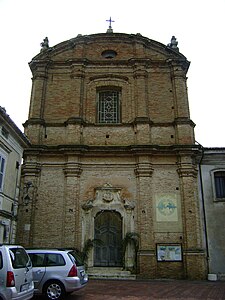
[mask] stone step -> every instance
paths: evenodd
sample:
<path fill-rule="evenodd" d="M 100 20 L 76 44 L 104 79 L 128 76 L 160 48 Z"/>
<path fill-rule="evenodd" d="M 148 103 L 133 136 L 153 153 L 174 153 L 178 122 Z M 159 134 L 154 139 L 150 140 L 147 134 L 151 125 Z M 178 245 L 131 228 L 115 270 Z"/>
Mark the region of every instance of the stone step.
<path fill-rule="evenodd" d="M 130 273 L 132 272 L 125 270 L 124 270 L 120 268 L 108 267 L 110 268 L 102 267 L 94 267 L 92 268 L 88 268 L 87 272 L 90 279 L 117 279 L 130 280 L 134 280 L 136 279 L 136 275 Z"/>

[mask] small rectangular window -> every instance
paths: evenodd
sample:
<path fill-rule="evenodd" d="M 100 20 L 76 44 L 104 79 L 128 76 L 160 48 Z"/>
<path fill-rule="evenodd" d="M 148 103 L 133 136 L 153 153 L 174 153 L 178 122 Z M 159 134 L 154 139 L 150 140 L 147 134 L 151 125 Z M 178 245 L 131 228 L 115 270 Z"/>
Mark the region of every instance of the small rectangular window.
<path fill-rule="evenodd" d="M 223 198 L 225 199 L 225 171 L 219 171 L 214 173 L 215 187 L 216 198 L 220 199 Z"/>
<path fill-rule="evenodd" d="M 19 169 L 20 165 L 20 164 L 17 160 L 16 162 L 16 169 Z"/>
<path fill-rule="evenodd" d="M 6 139 L 7 137 L 8 139 L 9 133 L 5 128 L 6 127 L 2 127 L 2 131 L 1 129 L 2 133 L 2 134 Z"/>
<path fill-rule="evenodd" d="M 3 182 L 5 167 L 5 158 L 2 157 L 0 153 L 0 190 L 2 190 L 3 186 Z"/>
<path fill-rule="evenodd" d="M 30 253 L 29 255 L 31 259 L 32 263 L 32 266 L 35 267 L 44 267 L 45 265 L 44 260 L 45 262 L 45 254 L 41 253 Z"/>
<path fill-rule="evenodd" d="M 100 123 L 120 123 L 120 92 L 117 90 L 110 89 L 108 90 L 103 90 L 98 92 L 98 105 L 97 109 L 98 121 Z"/>
<path fill-rule="evenodd" d="M 65 261 L 61 254 L 49 253 L 51 254 L 47 254 L 46 262 L 46 266 L 61 266 L 65 265 Z"/>
<path fill-rule="evenodd" d="M 26 252 L 23 248 L 10 248 L 10 254 L 12 265 L 14 269 L 24 268 L 30 266 L 31 266 L 31 262 L 29 257 Z"/>

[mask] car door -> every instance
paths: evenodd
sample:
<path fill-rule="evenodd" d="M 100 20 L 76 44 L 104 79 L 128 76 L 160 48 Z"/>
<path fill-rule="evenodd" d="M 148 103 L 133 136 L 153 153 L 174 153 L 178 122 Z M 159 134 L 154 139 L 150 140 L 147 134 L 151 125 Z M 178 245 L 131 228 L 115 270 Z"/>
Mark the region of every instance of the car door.
<path fill-rule="evenodd" d="M 46 256 L 46 277 L 48 278 L 52 278 L 57 277 L 57 278 L 62 280 L 63 279 L 68 275 L 70 268 L 70 267 L 66 265 L 66 262 L 62 254 L 60 253 L 47 253 Z"/>
<path fill-rule="evenodd" d="M 28 291 L 33 285 L 32 281 L 33 281 L 32 269 L 32 265 L 29 257 L 24 248 L 23 248 L 19 246 L 10 246 L 9 248 L 9 252 L 12 266 L 12 270 L 14 274 L 15 278 L 15 285 L 17 292 L 17 293 L 21 293 L 28 292 Z"/>
<path fill-rule="evenodd" d="M 37 290 L 39 287 L 44 277 L 46 271 L 45 260 L 45 253 L 32 253 L 28 252 L 32 262 L 33 270 L 33 278 L 35 290 Z"/>

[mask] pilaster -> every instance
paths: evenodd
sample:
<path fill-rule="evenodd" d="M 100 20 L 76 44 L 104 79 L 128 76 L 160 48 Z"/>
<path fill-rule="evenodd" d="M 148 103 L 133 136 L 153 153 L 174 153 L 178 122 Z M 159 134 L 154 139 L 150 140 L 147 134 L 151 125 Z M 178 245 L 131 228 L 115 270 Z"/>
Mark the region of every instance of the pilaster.
<path fill-rule="evenodd" d="M 43 118 L 44 114 L 45 103 L 48 74 L 48 67 L 50 63 L 50 61 L 45 61 L 43 62 L 37 66 L 36 63 L 34 63 L 30 64 L 32 71 L 33 76 L 32 81 L 33 81 L 32 86 L 30 105 L 29 114 L 29 119 L 32 118 Z"/>
<path fill-rule="evenodd" d="M 70 77 L 72 81 L 72 88 L 74 91 L 74 100 L 76 101 L 71 109 L 73 110 L 71 115 L 82 117 L 83 117 L 83 113 L 84 109 L 83 104 L 84 106 L 84 86 L 85 72 L 85 68 L 84 64 L 72 64 L 71 67 L 71 72 Z"/>
<path fill-rule="evenodd" d="M 154 244 L 153 216 L 152 187 L 152 176 L 153 170 L 152 166 L 147 157 L 146 158 L 142 157 L 136 167 L 135 172 L 137 180 L 137 204 L 138 226 L 138 232 L 140 235 L 140 246 L 138 256 L 138 261 L 140 276 L 147 277 L 153 277 L 154 269 L 154 258 L 153 254 Z"/>
<path fill-rule="evenodd" d="M 36 204 L 38 200 L 38 192 L 37 194 L 39 183 L 39 178 L 41 170 L 40 164 L 36 162 L 36 158 L 34 156 L 30 156 L 22 167 L 21 174 L 21 184 L 19 202 L 18 214 L 21 217 L 18 219 L 17 232 L 17 243 L 21 244 L 25 247 L 32 247 L 33 245 L 35 234 L 35 221 L 37 210 Z"/>
<path fill-rule="evenodd" d="M 144 66 L 136 65 L 134 67 L 134 71 L 133 75 L 135 80 L 135 95 L 136 111 L 135 115 L 138 117 L 148 117 L 148 112 L 147 99 L 148 95 L 147 90 L 147 85 L 148 73 L 145 68 Z"/>
<path fill-rule="evenodd" d="M 196 166 L 192 162 L 192 157 L 182 156 L 179 165 L 178 172 L 180 179 L 181 192 L 182 202 L 182 211 L 184 234 L 183 246 L 184 262 L 186 265 L 186 277 L 190 279 L 205 279 L 206 271 L 206 256 L 203 249 L 201 231 L 200 215 L 198 197 L 197 174 L 198 174 Z"/>
<path fill-rule="evenodd" d="M 82 172 L 82 167 L 80 163 L 76 162 L 72 162 L 70 157 L 64 169 L 65 183 L 65 192 L 64 219 L 64 223 L 63 244 L 67 247 L 75 247 L 80 244 L 81 240 L 81 232 L 82 232 L 80 216 L 80 206 L 79 202 L 80 190 L 80 176 Z"/>
<path fill-rule="evenodd" d="M 172 68 L 171 73 L 172 71 L 172 75 L 171 75 L 175 101 L 175 117 L 187 118 L 189 119 L 190 117 L 188 99 L 187 89 L 186 78 L 186 73 L 183 69 L 181 65 L 179 65 L 175 64 Z"/>

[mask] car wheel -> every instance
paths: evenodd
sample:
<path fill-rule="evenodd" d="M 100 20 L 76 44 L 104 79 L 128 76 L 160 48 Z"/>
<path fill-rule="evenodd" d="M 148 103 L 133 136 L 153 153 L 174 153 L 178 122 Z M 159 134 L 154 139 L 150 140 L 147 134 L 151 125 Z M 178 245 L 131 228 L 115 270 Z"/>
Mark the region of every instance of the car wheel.
<path fill-rule="evenodd" d="M 44 294 L 46 299 L 57 300 L 66 298 L 65 297 L 65 290 L 63 284 L 58 281 L 51 281 L 46 284 L 44 288 Z"/>

